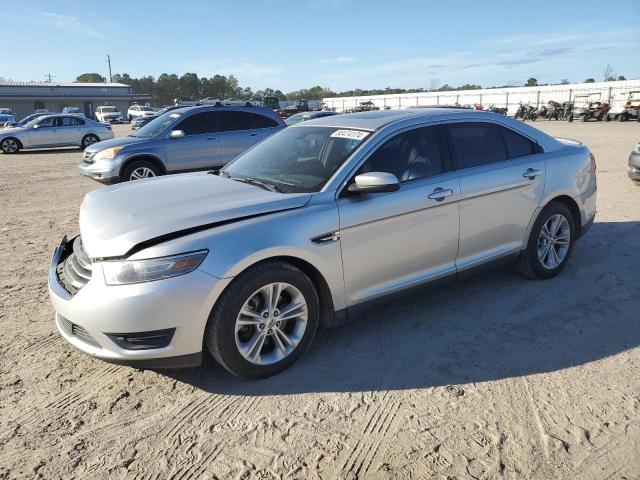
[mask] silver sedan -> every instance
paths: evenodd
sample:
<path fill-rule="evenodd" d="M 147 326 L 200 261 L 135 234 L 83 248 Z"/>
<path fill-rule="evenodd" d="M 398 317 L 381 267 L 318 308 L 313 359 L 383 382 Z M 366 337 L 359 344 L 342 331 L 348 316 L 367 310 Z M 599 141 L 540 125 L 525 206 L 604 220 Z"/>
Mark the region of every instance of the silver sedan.
<path fill-rule="evenodd" d="M 199 365 L 205 347 L 221 365 L 239 376 L 258 379 L 288 368 L 309 346 L 319 325 L 335 325 L 385 297 L 427 284 L 457 279 L 487 266 L 511 263 L 526 278 L 547 279 L 558 275 L 568 263 L 576 241 L 586 233 L 594 220 L 597 190 L 594 158 L 586 146 L 576 141 L 553 138 L 530 126 L 498 114 L 460 109 L 430 109 L 365 112 L 311 120 L 282 130 L 254 146 L 219 171 L 154 178 L 96 190 L 87 194 L 80 210 L 80 236 L 63 242 L 54 254 L 49 273 L 49 286 L 59 331 L 66 340 L 88 354 L 109 361 L 147 367 Z"/>
<path fill-rule="evenodd" d="M 80 115 L 66 114 L 40 116 L 20 127 L 11 128 L 0 130 L 0 149 L 3 153 L 10 154 L 16 153 L 22 149 L 76 146 L 85 148 L 99 141 L 115 138 L 110 125 L 100 123 Z"/>

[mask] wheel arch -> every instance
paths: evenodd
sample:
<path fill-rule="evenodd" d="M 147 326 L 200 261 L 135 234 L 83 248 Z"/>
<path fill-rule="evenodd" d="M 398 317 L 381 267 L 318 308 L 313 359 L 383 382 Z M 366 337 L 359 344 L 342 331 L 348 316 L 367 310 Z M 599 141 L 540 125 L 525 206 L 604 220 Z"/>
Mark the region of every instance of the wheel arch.
<path fill-rule="evenodd" d="M 6 140 L 6 139 L 10 139 L 15 140 L 18 144 L 20 149 L 23 149 L 24 147 L 23 143 L 21 141 L 18 137 L 10 136 L 8 136 L 1 139 L 0 142 Z"/>
<path fill-rule="evenodd" d="M 319 269 L 309 262 L 299 257 L 284 255 L 276 255 L 261 259 L 247 266 L 236 274 L 235 277 L 250 269 L 267 262 L 278 261 L 295 266 L 308 276 L 315 288 L 318 295 L 320 315 L 320 325 L 327 327 L 335 326 L 337 324 L 333 299 L 329 285 L 324 276 Z"/>
<path fill-rule="evenodd" d="M 545 208 L 553 202 L 557 202 L 566 206 L 570 211 L 572 215 L 576 232 L 576 239 L 579 239 L 582 233 L 582 217 L 580 209 L 574 198 L 566 194 L 559 194 L 548 198 L 544 203 L 540 205 L 531 219 L 523 243 L 522 249 L 524 250 L 528 241 L 532 228 L 539 216 Z"/>
<path fill-rule="evenodd" d="M 149 154 L 136 154 L 125 160 L 122 164 L 120 168 L 120 177 L 122 177 L 125 169 L 133 162 L 142 160 L 151 162 L 152 163 L 159 168 L 163 175 L 167 173 L 166 167 L 163 162 L 157 157 L 153 155 Z"/>

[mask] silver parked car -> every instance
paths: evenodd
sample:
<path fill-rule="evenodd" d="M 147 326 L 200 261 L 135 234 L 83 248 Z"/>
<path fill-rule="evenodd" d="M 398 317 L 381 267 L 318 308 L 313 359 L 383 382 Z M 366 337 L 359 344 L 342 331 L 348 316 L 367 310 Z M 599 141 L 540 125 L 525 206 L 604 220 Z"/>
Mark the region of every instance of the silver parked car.
<path fill-rule="evenodd" d="M 281 118 L 271 109 L 255 107 L 218 107 L 205 106 L 174 109 L 155 118 L 131 135 L 95 145 L 85 150 L 83 160 L 79 165 L 79 172 L 102 183 L 116 183 L 167 174 L 221 167 L 249 148 L 285 126 Z"/>
<path fill-rule="evenodd" d="M 0 149 L 7 154 L 17 153 L 21 149 L 74 146 L 86 148 L 95 143 L 115 137 L 110 126 L 89 119 L 79 115 L 65 114 L 45 114 L 34 118 L 23 125 L 0 130 Z"/>
<path fill-rule="evenodd" d="M 59 331 L 66 340 L 87 354 L 110 361 L 146 367 L 174 367 L 200 364 L 204 345 L 227 370 L 247 378 L 266 377 L 287 368 L 308 348 L 319 324 L 333 325 L 380 298 L 432 282 L 450 280 L 492 264 L 511 262 L 527 277 L 544 279 L 556 276 L 567 264 L 575 243 L 594 221 L 596 202 L 595 160 L 587 147 L 575 141 L 553 138 L 530 126 L 498 114 L 467 110 L 419 109 L 358 113 L 307 121 L 277 133 L 240 156 L 216 174 L 198 173 L 147 180 L 89 192 L 80 209 L 80 236 L 62 242 L 53 255 L 48 282 Z"/>

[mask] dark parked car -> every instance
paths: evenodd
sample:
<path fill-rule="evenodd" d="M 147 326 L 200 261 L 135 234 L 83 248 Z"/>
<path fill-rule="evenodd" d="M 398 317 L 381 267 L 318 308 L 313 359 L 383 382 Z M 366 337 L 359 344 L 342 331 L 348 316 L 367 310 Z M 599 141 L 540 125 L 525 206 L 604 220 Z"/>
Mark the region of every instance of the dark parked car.
<path fill-rule="evenodd" d="M 130 124 L 132 129 L 136 130 L 142 127 L 159 116 L 170 111 L 180 108 L 185 108 L 184 105 L 171 105 L 163 107 L 159 110 L 153 115 L 149 116 L 141 116 L 133 119 Z"/>

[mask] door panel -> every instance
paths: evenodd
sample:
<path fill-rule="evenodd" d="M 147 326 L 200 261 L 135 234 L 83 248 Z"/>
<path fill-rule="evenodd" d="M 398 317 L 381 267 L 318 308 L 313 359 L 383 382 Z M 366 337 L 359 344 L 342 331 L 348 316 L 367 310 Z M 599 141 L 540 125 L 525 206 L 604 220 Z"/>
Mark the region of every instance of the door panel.
<path fill-rule="evenodd" d="M 459 221 L 459 208 L 458 203 L 460 192 L 459 181 L 456 173 L 451 172 L 439 176 L 410 182 L 402 185 L 398 192 L 354 196 L 339 200 L 340 230 L 347 305 L 351 305 L 455 272 L 455 259 L 458 249 Z M 452 194 L 439 200 L 428 197 L 438 188 L 452 190 Z"/>
<path fill-rule="evenodd" d="M 218 131 L 218 112 L 207 111 L 191 115 L 175 125 L 174 130 L 184 130 L 185 136 L 181 138 L 168 138 L 164 140 L 168 171 L 176 171 L 214 168 L 220 166 L 220 135 Z"/>
<path fill-rule="evenodd" d="M 252 146 L 259 142 L 261 139 L 260 131 L 257 129 L 223 132 L 220 133 L 220 150 L 221 164 L 224 165 Z"/>
<path fill-rule="evenodd" d="M 42 120 L 38 123 L 39 129 L 30 129 L 28 136 L 30 147 L 47 146 L 55 145 L 58 140 L 58 129 L 54 125 L 54 117 Z"/>

